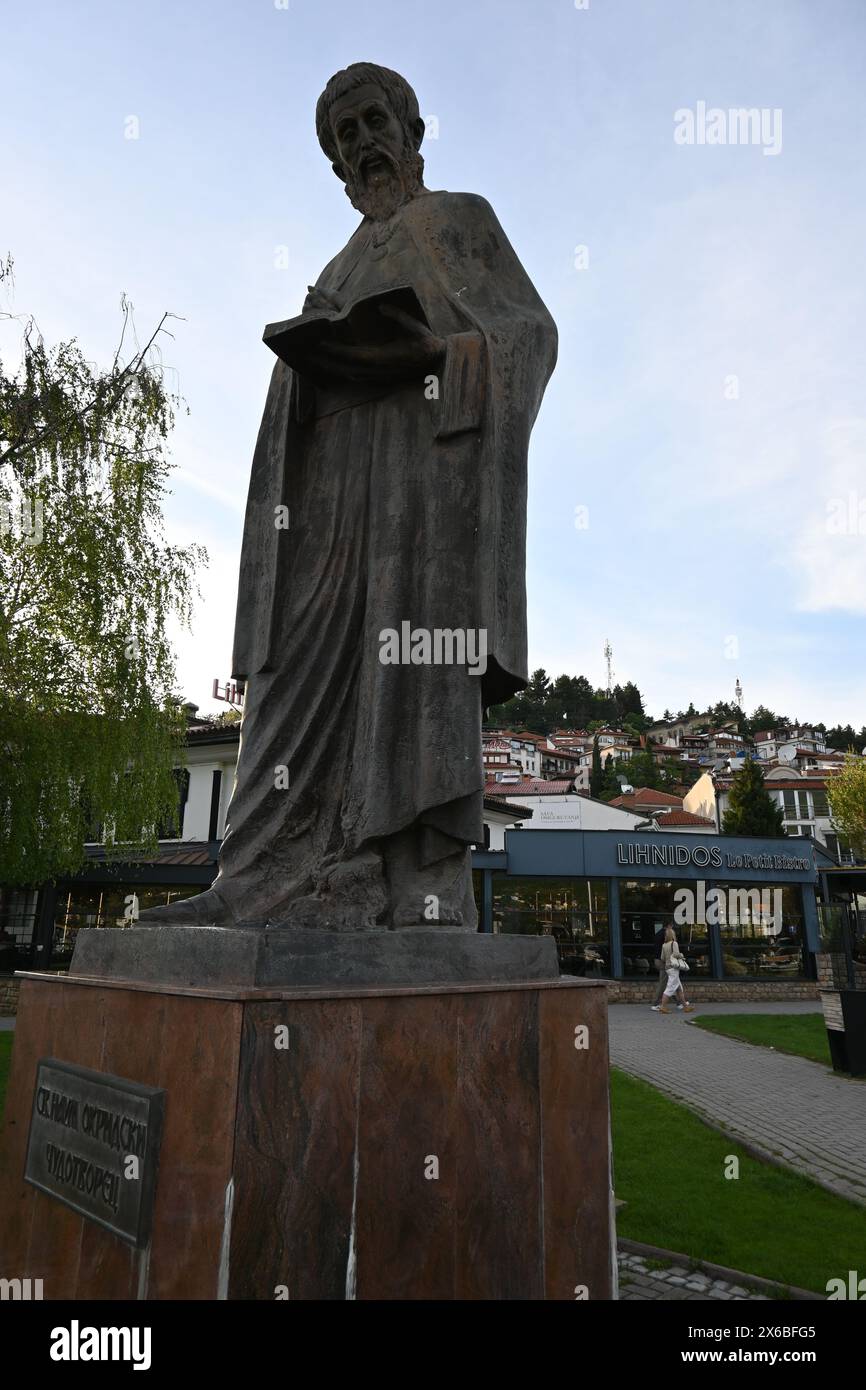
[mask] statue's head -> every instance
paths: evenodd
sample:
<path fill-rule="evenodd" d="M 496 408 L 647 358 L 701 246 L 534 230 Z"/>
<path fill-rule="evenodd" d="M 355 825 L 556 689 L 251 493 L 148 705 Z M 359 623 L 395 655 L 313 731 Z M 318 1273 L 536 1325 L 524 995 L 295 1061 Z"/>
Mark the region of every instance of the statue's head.
<path fill-rule="evenodd" d="M 378 221 L 389 217 L 422 186 L 423 160 L 419 153 L 425 126 L 420 116 L 417 99 L 410 85 L 395 71 L 370 63 L 356 63 L 332 76 L 316 106 L 317 137 L 355 208 Z"/>

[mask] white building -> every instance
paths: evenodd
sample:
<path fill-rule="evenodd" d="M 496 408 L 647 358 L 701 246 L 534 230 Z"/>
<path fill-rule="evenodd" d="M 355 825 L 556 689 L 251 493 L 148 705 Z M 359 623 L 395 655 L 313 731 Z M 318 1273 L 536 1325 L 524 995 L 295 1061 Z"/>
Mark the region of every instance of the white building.
<path fill-rule="evenodd" d="M 196 718 L 197 705 L 188 704 L 187 712 L 186 768 L 175 771 L 178 782 L 178 833 L 170 837 L 159 834 L 160 844 L 170 846 L 190 842 L 201 844 L 221 841 L 225 832 L 226 816 L 233 788 L 240 739 L 240 721 L 221 724 L 215 721 Z M 91 840 L 87 844 L 98 847 L 102 840 Z"/>
<path fill-rule="evenodd" d="M 576 792 L 570 780 L 529 780 L 512 784 L 501 783 L 487 784 L 484 797 L 496 796 L 532 812 L 531 819 L 522 822 L 522 829 L 566 829 L 595 830 L 610 829 L 633 830 L 646 821 L 645 816 L 624 811 L 607 803 Z"/>
<path fill-rule="evenodd" d="M 827 782 L 823 776 L 806 776 L 793 767 L 773 766 L 764 772 L 765 788 L 782 810 L 786 834 L 810 836 L 825 845 L 834 858 L 840 860 L 839 840 L 831 820 L 827 792 Z M 683 805 L 686 810 L 711 819 L 722 829 L 733 778 L 726 776 L 715 776 L 708 772 L 701 777 L 683 798 Z"/>
<path fill-rule="evenodd" d="M 488 765 L 487 749 L 495 744 L 497 753 L 508 752 L 506 761 L 519 769 L 525 777 L 540 777 L 542 773 L 540 749 L 547 743 L 544 736 L 496 729 L 484 733 L 482 740 L 485 769 Z M 497 761 L 491 758 L 490 763 Z"/>
<path fill-rule="evenodd" d="M 591 753 L 587 755 L 583 750 L 569 749 L 561 747 L 540 748 L 541 770 L 543 777 L 557 779 L 567 778 L 572 780 L 577 789 L 589 789 L 591 765 Z"/>
<path fill-rule="evenodd" d="M 505 830 L 519 827 L 531 818 L 532 812 L 528 808 L 510 803 L 499 795 L 494 796 L 487 793 L 483 799 L 484 848 L 491 850 L 505 850 Z"/>
<path fill-rule="evenodd" d="M 658 721 L 647 730 L 647 736 L 655 743 L 659 743 L 671 747 L 680 747 L 683 736 L 691 733 L 699 726 L 707 724 L 708 720 L 708 715 L 694 715 L 677 720 L 665 721 Z"/>
<path fill-rule="evenodd" d="M 813 754 L 827 752 L 825 736 L 822 732 L 808 727 L 786 726 L 770 731 L 761 731 L 754 735 L 755 750 L 760 760 L 770 762 L 776 759 L 791 761 L 797 748 Z"/>

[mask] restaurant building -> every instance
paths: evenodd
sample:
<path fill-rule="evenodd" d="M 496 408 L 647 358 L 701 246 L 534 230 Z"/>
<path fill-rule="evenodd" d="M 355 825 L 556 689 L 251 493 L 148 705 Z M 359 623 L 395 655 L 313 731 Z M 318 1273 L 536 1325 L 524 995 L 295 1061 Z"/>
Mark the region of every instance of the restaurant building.
<path fill-rule="evenodd" d="M 827 873 L 835 864 L 824 848 L 809 837 L 774 839 L 611 830 L 585 830 L 506 830 L 504 851 L 474 854 L 475 883 L 481 931 L 555 936 L 564 973 L 611 980 L 611 998 L 637 1001 L 651 998 L 657 985 L 656 948 L 667 925 L 673 925 L 690 969 L 686 979 L 688 996 L 694 1000 L 818 998 L 814 955 L 819 947 L 819 894 L 826 894 Z"/>

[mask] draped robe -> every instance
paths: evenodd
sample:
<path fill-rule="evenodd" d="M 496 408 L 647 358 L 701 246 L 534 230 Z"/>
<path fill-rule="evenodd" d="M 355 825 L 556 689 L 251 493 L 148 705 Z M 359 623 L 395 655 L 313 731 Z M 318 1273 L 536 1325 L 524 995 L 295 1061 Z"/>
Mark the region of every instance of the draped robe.
<path fill-rule="evenodd" d="M 323 871 L 414 827 L 419 835 L 419 868 L 481 841 L 483 775 L 480 740 L 482 708 L 506 699 L 526 683 L 525 538 L 527 452 L 530 432 L 556 358 L 556 328 L 485 199 L 477 195 L 422 191 L 385 224 L 365 218 L 343 250 L 322 272 L 316 287 L 346 302 L 398 284 L 412 284 L 432 329 L 448 346 L 435 384 L 420 378 L 392 386 L 337 383 L 322 387 L 277 361 L 253 460 L 242 547 L 232 673 L 247 686 L 236 782 L 220 862 L 220 878 L 241 891 L 249 911 L 269 910 L 321 885 Z M 465 665 L 390 665 L 380 659 L 383 633 L 408 621 L 414 629 L 485 632 L 488 669 L 474 676 Z M 288 528 L 274 524 L 278 507 L 288 508 Z"/>

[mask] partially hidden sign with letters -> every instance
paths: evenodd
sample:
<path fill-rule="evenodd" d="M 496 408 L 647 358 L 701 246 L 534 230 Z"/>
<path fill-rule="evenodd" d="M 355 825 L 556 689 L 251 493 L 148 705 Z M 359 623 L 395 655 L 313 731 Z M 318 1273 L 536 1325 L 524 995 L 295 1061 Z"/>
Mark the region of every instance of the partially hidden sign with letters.
<path fill-rule="evenodd" d="M 42 1059 L 38 1063 L 24 1180 L 138 1248 L 148 1243 L 166 1091 L 52 1059 Z"/>

